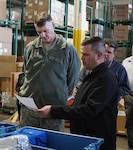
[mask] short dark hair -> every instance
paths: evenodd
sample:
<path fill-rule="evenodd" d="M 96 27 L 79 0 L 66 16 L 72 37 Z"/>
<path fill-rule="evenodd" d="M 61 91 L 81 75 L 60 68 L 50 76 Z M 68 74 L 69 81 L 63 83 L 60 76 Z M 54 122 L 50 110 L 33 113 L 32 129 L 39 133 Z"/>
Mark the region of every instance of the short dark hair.
<path fill-rule="evenodd" d="M 51 15 L 46 13 L 47 12 L 43 12 L 39 13 L 36 17 L 34 22 L 37 26 L 41 27 L 45 25 L 47 21 L 52 21 L 52 19 Z"/>
<path fill-rule="evenodd" d="M 96 52 L 101 51 L 104 53 L 105 53 L 105 44 L 102 38 L 98 37 L 93 37 L 90 39 L 84 40 L 81 44 L 81 46 L 91 45 L 92 46 L 92 50 Z"/>
<path fill-rule="evenodd" d="M 110 47 L 114 48 L 114 52 L 116 52 L 117 48 L 119 47 L 117 42 L 114 40 L 110 38 L 105 38 L 104 40 L 105 44 L 106 44 Z"/>

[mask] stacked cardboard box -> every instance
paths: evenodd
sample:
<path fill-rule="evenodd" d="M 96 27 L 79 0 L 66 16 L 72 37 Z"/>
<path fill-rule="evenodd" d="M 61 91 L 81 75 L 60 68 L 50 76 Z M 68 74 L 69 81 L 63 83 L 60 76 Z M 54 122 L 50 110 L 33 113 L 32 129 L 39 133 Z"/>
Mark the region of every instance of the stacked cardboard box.
<path fill-rule="evenodd" d="M 113 36 L 114 40 L 118 42 L 123 43 L 128 42 L 126 43 L 131 42 L 131 30 L 132 30 L 131 26 L 127 25 L 123 25 L 119 24 L 121 25 L 115 25 L 114 27 L 114 31 Z M 117 49 L 117 54 L 116 52 L 115 59 L 119 62 L 121 62 L 127 57 L 131 54 L 131 48 L 127 46 L 125 48 L 125 45 L 123 45 Z"/>
<path fill-rule="evenodd" d="M 6 11 L 7 5 L 6 7 L 7 1 L 5 0 L 0 0 L 0 19 L 2 20 L 6 20 Z"/>
<path fill-rule="evenodd" d="M 98 19 L 103 20 L 105 19 L 105 15 L 104 10 L 105 12 L 104 8 L 105 4 L 101 1 L 93 0 L 87 0 L 87 6 L 91 6 L 93 10 L 92 14 L 93 13 L 92 19 Z M 93 25 L 92 23 L 92 36 L 98 36 L 102 38 L 104 37 L 105 28 L 104 25 L 98 23 L 94 23 Z M 87 7 L 86 10 L 86 18 L 88 21 L 91 17 L 91 9 Z M 90 30 L 89 33 L 91 32 Z"/>
<path fill-rule="evenodd" d="M 2 55 L 1 57 L 0 55 L 0 69 L 1 67 L 0 75 L 0 88 L 2 92 L 10 92 L 10 82 L 11 72 L 17 71 L 16 70 L 16 56 L 6 56 Z"/>
<path fill-rule="evenodd" d="M 93 25 L 92 23 L 92 36 L 98 36 L 102 38 L 104 38 L 106 34 L 106 37 L 109 37 L 111 34 L 112 36 L 113 30 L 108 27 L 105 26 L 101 24 L 94 23 Z M 90 28 L 90 26 L 88 28 L 88 33 L 90 34 L 91 33 Z M 89 23 L 87 24 L 91 25 Z"/>
<path fill-rule="evenodd" d="M 39 12 L 46 11 L 44 12 L 50 13 L 50 4 L 49 0 L 35 0 L 37 1 L 31 0 L 27 0 L 26 3 L 26 12 L 25 23 L 34 23 L 34 20 L 36 16 Z M 59 25 L 62 26 L 64 25 L 65 5 L 65 4 L 57 0 L 53 0 L 52 3 L 52 5 L 51 10 L 52 10 L 51 14 L 54 22 Z"/>
<path fill-rule="evenodd" d="M 12 53 L 12 29 L 10 28 L 4 27 L 0 27 L 0 55 L 11 55 Z"/>
<path fill-rule="evenodd" d="M 25 36 L 24 39 L 24 46 L 25 48 L 27 44 L 32 41 L 36 38 L 38 37 L 36 36 Z"/>
<path fill-rule="evenodd" d="M 100 2 L 96 0 L 87 0 L 87 6 L 91 6 L 93 9 L 93 19 L 102 19 L 103 21 L 104 17 L 104 3 Z M 91 9 L 87 8 L 86 9 L 86 14 L 87 20 L 90 19 L 91 11 Z"/>
<path fill-rule="evenodd" d="M 121 20 L 119 21 L 126 20 L 130 20 L 132 15 L 132 5 L 130 4 L 125 4 L 121 5 L 115 5 L 114 7 L 113 16 L 113 20 Z"/>
<path fill-rule="evenodd" d="M 52 18 L 56 25 L 61 26 L 65 25 L 64 24 L 65 12 L 65 4 L 60 1 L 56 0 L 52 0 L 52 4 L 51 13 Z M 49 8 L 48 11 L 46 12 L 49 12 Z M 43 10 L 44 9 L 40 10 L 43 11 Z"/>
<path fill-rule="evenodd" d="M 0 68 L 2 68 L 0 72 L 0 77 L 6 77 L 10 78 L 11 71 L 12 72 L 16 71 L 16 56 L 14 55 L 10 56 L 6 56 L 2 55 L 1 57 L 0 55 Z"/>
<path fill-rule="evenodd" d="M 130 41 L 130 35 L 131 27 L 128 25 L 117 25 L 115 26 L 114 27 L 114 32 L 113 37 L 116 41 L 121 42 L 126 42 Z"/>
<path fill-rule="evenodd" d="M 115 41 L 123 43 L 128 42 L 128 43 L 132 42 L 132 26 L 131 28 L 130 24 L 126 25 L 120 24 L 114 26 L 114 32 L 113 36 L 114 40 L 117 40 Z M 113 20 L 116 21 L 127 21 L 131 20 L 132 12 L 132 4 L 121 4 L 119 5 L 115 5 L 113 11 Z M 126 47 L 120 47 L 117 52 L 116 56 L 116 60 L 120 62 L 128 56 L 129 56 L 129 49 Z M 130 50 L 131 52 L 131 49 Z"/>
<path fill-rule="evenodd" d="M 104 26 L 99 24 L 93 24 L 92 27 L 92 36 L 98 36 L 102 38 L 103 38 Z"/>
<path fill-rule="evenodd" d="M 70 4 L 68 4 L 68 26 L 73 27 L 74 27 L 74 13 L 75 15 L 74 9 L 74 5 Z"/>
<path fill-rule="evenodd" d="M 0 80 L 0 88 L 1 92 L 10 92 L 10 78 L 1 77 Z"/>

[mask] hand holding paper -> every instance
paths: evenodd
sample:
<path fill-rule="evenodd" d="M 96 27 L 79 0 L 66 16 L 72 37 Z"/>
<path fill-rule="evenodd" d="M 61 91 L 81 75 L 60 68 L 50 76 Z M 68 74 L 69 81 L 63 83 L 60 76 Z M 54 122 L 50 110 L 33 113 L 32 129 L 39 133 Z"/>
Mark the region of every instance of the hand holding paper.
<path fill-rule="evenodd" d="M 50 116 L 51 106 L 52 105 L 47 105 L 43 107 L 42 108 L 37 110 L 38 113 L 41 113 L 39 114 L 45 117 L 49 117 Z"/>

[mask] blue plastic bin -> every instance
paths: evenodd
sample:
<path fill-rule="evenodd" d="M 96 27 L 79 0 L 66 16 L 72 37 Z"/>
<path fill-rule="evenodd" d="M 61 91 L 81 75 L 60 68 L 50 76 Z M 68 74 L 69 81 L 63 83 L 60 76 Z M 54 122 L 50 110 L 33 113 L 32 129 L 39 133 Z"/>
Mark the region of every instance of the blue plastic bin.
<path fill-rule="evenodd" d="M 0 122 L 0 134 L 8 133 L 11 132 L 15 131 L 18 127 L 18 125 L 16 124 L 11 124 L 3 122 Z"/>
<path fill-rule="evenodd" d="M 20 134 L 26 129 L 36 129 L 40 131 L 45 131 L 47 140 L 46 147 L 40 147 L 36 145 L 34 145 L 32 146 L 33 150 L 44 150 L 42 149 L 49 150 L 98 150 L 100 149 L 100 145 L 102 144 L 104 140 L 102 138 L 98 138 L 86 136 L 72 134 L 60 132 L 49 130 L 37 128 L 35 128 L 27 126 L 28 127 L 25 127 L 21 128 L 16 131 L 12 133 L 0 135 L 0 137 L 4 137 L 16 134 Z"/>

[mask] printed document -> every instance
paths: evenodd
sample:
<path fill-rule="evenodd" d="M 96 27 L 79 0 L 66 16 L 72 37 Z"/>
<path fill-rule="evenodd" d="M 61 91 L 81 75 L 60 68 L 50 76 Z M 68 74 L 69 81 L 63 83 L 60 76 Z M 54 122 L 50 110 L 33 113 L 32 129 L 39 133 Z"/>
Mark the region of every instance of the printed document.
<path fill-rule="evenodd" d="M 14 93 L 14 94 L 19 101 L 24 105 L 30 109 L 35 110 L 37 110 L 38 109 L 33 99 L 33 98 L 26 97 L 22 97 Z"/>

